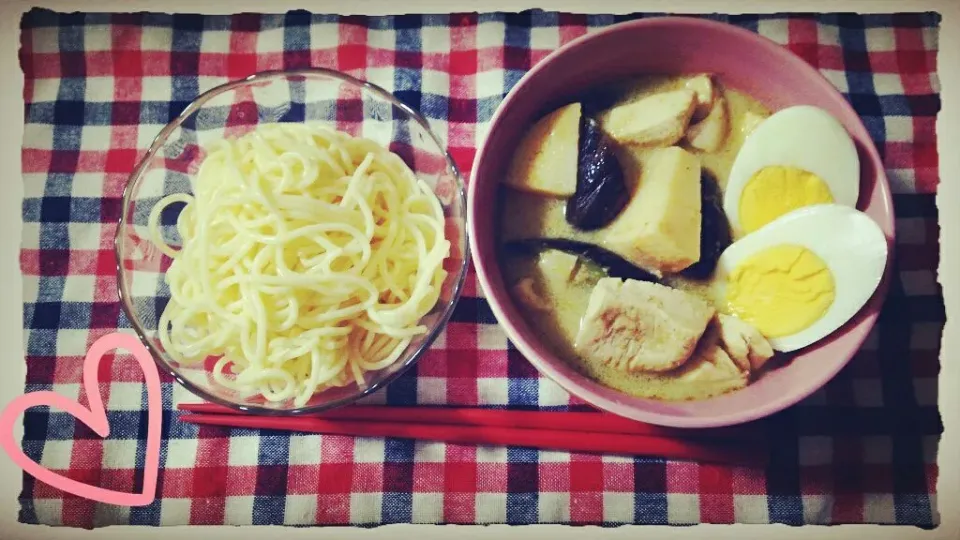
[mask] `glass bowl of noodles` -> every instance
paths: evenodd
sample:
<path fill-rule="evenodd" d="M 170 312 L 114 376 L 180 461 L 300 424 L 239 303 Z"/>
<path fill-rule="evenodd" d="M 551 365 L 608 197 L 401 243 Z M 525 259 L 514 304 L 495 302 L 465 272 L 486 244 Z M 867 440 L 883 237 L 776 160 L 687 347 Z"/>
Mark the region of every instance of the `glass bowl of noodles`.
<path fill-rule="evenodd" d="M 458 168 L 424 117 L 382 88 L 333 70 L 310 69 L 259 73 L 206 91 L 161 131 L 128 180 L 115 242 L 119 296 L 126 317 L 162 369 L 203 400 L 249 412 L 280 415 L 316 412 L 355 402 L 388 384 L 416 362 L 442 332 L 459 297 L 469 259 L 466 234 L 464 184 Z"/>

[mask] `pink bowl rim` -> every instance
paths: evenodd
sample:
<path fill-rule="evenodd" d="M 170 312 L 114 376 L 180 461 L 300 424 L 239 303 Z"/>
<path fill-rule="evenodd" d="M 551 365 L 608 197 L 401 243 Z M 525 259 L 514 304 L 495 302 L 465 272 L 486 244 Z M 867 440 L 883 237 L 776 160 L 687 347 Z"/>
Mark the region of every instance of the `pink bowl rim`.
<path fill-rule="evenodd" d="M 485 261 L 481 260 L 475 225 L 477 184 L 475 180 L 491 134 L 501 122 L 508 105 L 523 88 L 549 64 L 572 49 L 609 34 L 641 30 L 659 26 L 679 26 L 685 29 L 710 29 L 751 43 L 781 57 L 786 66 L 807 74 L 826 93 L 831 94 L 851 116 L 857 128 L 869 134 L 860 117 L 839 90 L 816 69 L 781 45 L 759 34 L 732 24 L 709 19 L 686 16 L 659 16 L 616 23 L 575 39 L 556 49 L 534 65 L 508 93 L 493 115 L 487 134 L 478 147 L 467 187 L 467 225 L 470 250 L 479 282 L 495 317 L 519 352 L 541 373 L 572 395 L 599 409 L 636 420 L 658 425 L 680 428 L 711 428 L 745 423 L 761 419 L 782 411 L 810 396 L 837 375 L 861 348 L 875 324 L 889 288 L 894 254 L 895 224 L 891 191 L 886 172 L 872 138 L 868 137 L 862 142 L 869 158 L 880 164 L 875 173 L 882 206 L 880 210 L 887 220 L 882 226 L 888 229 L 888 256 L 882 279 L 874 294 L 857 316 L 866 330 L 852 344 L 842 360 L 833 363 L 824 369 L 820 377 L 809 379 L 800 387 L 749 410 L 714 416 L 680 416 L 644 410 L 636 406 L 608 399 L 583 386 L 578 380 L 587 376 L 569 377 L 559 371 L 537 351 L 536 345 L 522 338 L 515 324 L 506 315 L 501 299 L 506 293 L 494 289 Z M 546 350 L 545 355 L 554 357 L 558 363 L 564 361 Z M 837 332 L 848 332 L 848 327 Z M 629 399 L 638 399 L 624 394 Z"/>

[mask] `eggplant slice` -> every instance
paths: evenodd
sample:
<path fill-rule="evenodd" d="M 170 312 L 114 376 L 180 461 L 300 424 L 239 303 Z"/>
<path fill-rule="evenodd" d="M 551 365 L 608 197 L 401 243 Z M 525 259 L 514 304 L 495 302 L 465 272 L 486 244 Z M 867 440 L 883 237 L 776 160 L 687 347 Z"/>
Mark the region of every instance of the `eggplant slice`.
<path fill-rule="evenodd" d="M 700 258 L 697 262 L 680 272 L 682 276 L 693 279 L 706 279 L 712 275 L 722 252 L 730 245 L 732 241 L 729 222 L 722 208 L 723 196 L 715 176 L 704 167 L 701 172 L 701 219 Z"/>
<path fill-rule="evenodd" d="M 623 92 L 617 85 L 605 85 L 593 89 L 581 95 L 580 101 L 582 109 L 582 114 L 586 116 L 597 116 L 616 105 L 621 99 Z"/>
<path fill-rule="evenodd" d="M 578 229 L 586 231 L 598 229 L 610 223 L 625 206 L 629 197 L 622 167 L 615 153 L 613 143 L 605 134 L 597 121 L 590 116 L 582 115 L 580 125 L 577 182 L 575 192 L 567 201 L 565 217 L 569 224 Z"/>
<path fill-rule="evenodd" d="M 593 244 L 578 241 L 559 238 L 541 238 L 539 239 L 526 239 L 507 242 L 503 247 L 508 251 L 523 253 L 535 253 L 548 249 L 555 249 L 580 256 L 591 261 L 605 270 L 608 276 L 623 279 L 631 279 L 659 283 L 658 278 L 646 270 L 639 267 L 613 252 Z"/>

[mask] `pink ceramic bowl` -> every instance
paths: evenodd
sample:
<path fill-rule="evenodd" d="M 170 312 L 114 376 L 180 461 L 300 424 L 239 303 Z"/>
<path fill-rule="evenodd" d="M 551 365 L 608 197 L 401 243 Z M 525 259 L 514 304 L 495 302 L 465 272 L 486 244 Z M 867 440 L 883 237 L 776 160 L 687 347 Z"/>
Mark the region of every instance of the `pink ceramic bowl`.
<path fill-rule="evenodd" d="M 661 17 L 618 24 L 571 42 L 544 58 L 512 89 L 493 117 L 492 124 L 473 166 L 468 194 L 468 231 L 477 274 L 493 311 L 520 352 L 541 372 L 575 396 L 602 409 L 637 420 L 673 427 L 713 427 L 742 423 L 769 415 L 795 404 L 824 385 L 854 356 L 875 322 L 889 281 L 886 276 L 871 300 L 854 319 L 832 335 L 798 354 L 786 365 L 771 372 L 741 391 L 698 402 L 664 402 L 632 397 L 601 385 L 583 376 L 548 350 L 521 316 L 506 291 L 495 250 L 496 190 L 513 151 L 525 130 L 541 115 L 604 83 L 638 74 L 708 72 L 716 74 L 725 86 L 749 93 L 774 110 L 798 104 L 818 105 L 835 115 L 853 136 L 860 153 L 862 174 L 859 208 L 875 219 L 887 235 L 892 254 L 894 223 L 890 190 L 879 155 L 860 119 L 839 92 L 811 66 L 776 43 L 735 26 L 707 20 L 682 17 Z"/>

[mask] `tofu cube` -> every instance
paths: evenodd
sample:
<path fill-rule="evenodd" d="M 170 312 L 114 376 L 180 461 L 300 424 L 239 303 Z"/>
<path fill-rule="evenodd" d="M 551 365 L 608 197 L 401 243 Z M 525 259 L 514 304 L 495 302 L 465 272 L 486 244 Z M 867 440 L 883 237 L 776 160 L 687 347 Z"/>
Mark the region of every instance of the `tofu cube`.
<path fill-rule="evenodd" d="M 604 232 L 604 246 L 656 274 L 679 272 L 700 259 L 701 200 L 700 194 L 701 166 L 697 156 L 679 147 L 669 147 L 652 151 L 643 166 L 640 177 L 626 206 Z"/>
<path fill-rule="evenodd" d="M 579 132 L 581 116 L 581 107 L 579 103 L 571 103 L 548 114 L 533 125 L 524 137 L 513 156 L 508 172 L 502 183 L 512 188 L 526 192 L 558 197 L 569 197 L 575 192 L 577 181 L 577 171 L 579 152 Z"/>

